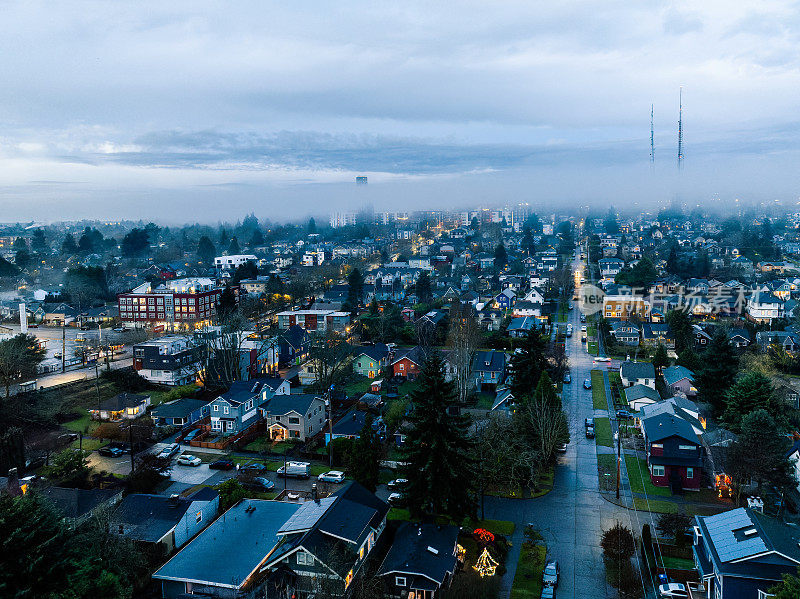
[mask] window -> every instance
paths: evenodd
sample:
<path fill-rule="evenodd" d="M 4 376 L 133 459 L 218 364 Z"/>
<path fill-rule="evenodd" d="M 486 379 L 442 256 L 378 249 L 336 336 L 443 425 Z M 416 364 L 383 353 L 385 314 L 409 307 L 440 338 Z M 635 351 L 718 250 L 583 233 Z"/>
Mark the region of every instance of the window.
<path fill-rule="evenodd" d="M 679 450 L 687 450 L 692 451 L 696 449 L 696 446 L 692 445 L 679 445 Z"/>
<path fill-rule="evenodd" d="M 219 406 L 218 405 L 214 405 L 213 407 L 213 411 L 216 412 L 220 411 L 219 410 Z"/>
<path fill-rule="evenodd" d="M 663 444 L 659 443 L 652 443 L 651 446 L 651 448 L 656 449 L 663 449 Z"/>
<path fill-rule="evenodd" d="M 401 587 L 405 587 L 407 583 L 407 581 L 406 577 L 396 576 L 395 581 L 396 586 Z"/>
<path fill-rule="evenodd" d="M 314 565 L 314 557 L 304 551 L 297 551 L 297 563 L 301 565 Z"/>
<path fill-rule="evenodd" d="M 229 408 L 228 406 L 224 406 L 224 414 L 229 414 Z"/>
<path fill-rule="evenodd" d="M 664 466 L 657 465 L 653 465 L 652 468 L 652 475 L 657 477 L 661 477 L 665 475 L 665 470 Z"/>
<path fill-rule="evenodd" d="M 686 478 L 688 479 L 692 479 L 693 477 L 693 468 L 689 467 L 687 467 L 686 472 Z"/>
<path fill-rule="evenodd" d="M 198 511 L 196 514 L 196 523 L 200 523 L 202 520 L 202 511 Z"/>

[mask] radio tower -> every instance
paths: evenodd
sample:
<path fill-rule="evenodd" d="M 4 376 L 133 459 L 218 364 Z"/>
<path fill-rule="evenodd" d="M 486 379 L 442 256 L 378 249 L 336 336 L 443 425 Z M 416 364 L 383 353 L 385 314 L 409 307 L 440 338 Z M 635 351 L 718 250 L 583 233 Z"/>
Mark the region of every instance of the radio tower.
<path fill-rule="evenodd" d="M 683 150 L 682 146 L 683 142 L 682 121 L 682 85 L 679 92 L 679 110 L 678 133 L 678 142 L 677 163 L 679 171 L 682 167 L 683 159 Z"/>
<path fill-rule="evenodd" d="M 651 169 L 654 168 L 654 111 L 653 104 L 651 104 L 651 134 L 650 138 L 651 146 L 650 159 L 651 165 Z"/>

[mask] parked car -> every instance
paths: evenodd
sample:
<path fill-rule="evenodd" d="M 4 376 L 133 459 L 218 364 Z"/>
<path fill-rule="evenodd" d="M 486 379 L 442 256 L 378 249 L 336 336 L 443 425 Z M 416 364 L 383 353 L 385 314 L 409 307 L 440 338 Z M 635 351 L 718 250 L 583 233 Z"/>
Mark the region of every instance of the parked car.
<path fill-rule="evenodd" d="M 162 449 L 160 453 L 159 452 L 159 457 L 164 458 L 170 458 L 180 452 L 180 446 L 178 443 L 174 443 Z"/>
<path fill-rule="evenodd" d="M 200 434 L 201 430 L 199 429 L 193 429 L 187 433 L 183 439 L 183 443 L 188 443 L 193 440 L 196 436 Z"/>
<path fill-rule="evenodd" d="M 563 381 L 566 385 L 567 384 L 571 383 L 571 376 L 569 372 L 565 372 L 564 374 Z"/>
<path fill-rule="evenodd" d="M 202 464 L 202 460 L 198 457 L 190 454 L 184 454 L 179 456 L 177 460 L 177 464 L 198 467 Z"/>
<path fill-rule="evenodd" d="M 549 560 L 545 566 L 543 573 L 543 580 L 542 582 L 544 587 L 549 586 L 558 587 L 559 567 L 557 560 Z"/>
<path fill-rule="evenodd" d="M 618 409 L 616 412 L 616 417 L 621 420 L 625 420 L 633 418 L 633 415 L 627 410 L 622 409 Z"/>
<path fill-rule="evenodd" d="M 658 590 L 659 597 L 664 598 L 687 598 L 690 596 L 687 588 L 683 583 L 669 583 L 665 584 L 659 585 Z"/>
<path fill-rule="evenodd" d="M 405 486 L 408 482 L 408 480 L 403 478 L 399 478 L 391 481 L 386 485 L 390 489 L 399 489 Z"/>
<path fill-rule="evenodd" d="M 280 477 L 305 479 L 309 478 L 309 468 L 310 464 L 306 462 L 302 462 L 289 461 L 285 465 L 277 469 L 277 476 Z"/>
<path fill-rule="evenodd" d="M 264 464 L 257 462 L 251 462 L 242 466 L 241 470 L 247 472 L 258 472 L 266 470 L 266 466 Z"/>
<path fill-rule="evenodd" d="M 594 362 L 598 362 L 607 363 L 611 362 L 613 360 L 609 357 L 605 356 L 598 356 L 594 358 Z"/>
<path fill-rule="evenodd" d="M 118 457 L 124 454 L 123 450 L 117 447 L 113 446 L 105 446 L 98 449 L 98 454 L 102 456 L 109 457 Z"/>
<path fill-rule="evenodd" d="M 540 597 L 543 599 L 555 599 L 555 587 L 551 586 L 543 587 Z"/>
<path fill-rule="evenodd" d="M 562 453 L 566 453 L 568 445 L 567 443 L 563 443 L 557 447 L 557 452 Z"/>
<path fill-rule="evenodd" d="M 583 388 L 588 390 L 589 389 L 593 388 L 592 387 L 591 379 L 587 379 L 589 378 L 583 380 Z"/>
<path fill-rule="evenodd" d="M 595 426 L 594 421 L 590 418 L 585 418 L 585 432 L 586 438 L 595 438 Z"/>
<path fill-rule="evenodd" d="M 581 332 L 587 332 L 587 328 L 586 325 L 582 325 L 581 328 Z"/>
<path fill-rule="evenodd" d="M 318 476 L 318 480 L 322 482 L 341 483 L 345 480 L 345 476 L 343 472 L 339 471 L 329 471 Z"/>
<path fill-rule="evenodd" d="M 247 480 L 242 481 L 242 484 L 247 487 L 255 489 L 261 491 L 269 491 L 275 488 L 275 483 L 272 481 L 264 477 L 254 477 Z"/>
<path fill-rule="evenodd" d="M 405 498 L 404 494 L 398 492 L 394 492 L 389 495 L 387 502 L 392 506 L 397 507 L 402 506 L 405 502 Z"/>
<path fill-rule="evenodd" d="M 584 314 L 580 314 L 580 322 L 584 323 L 585 321 L 586 323 L 586 315 Z"/>
<path fill-rule="evenodd" d="M 209 465 L 209 469 L 222 470 L 231 470 L 235 467 L 235 463 L 233 461 L 226 459 L 221 459 L 213 462 Z"/>

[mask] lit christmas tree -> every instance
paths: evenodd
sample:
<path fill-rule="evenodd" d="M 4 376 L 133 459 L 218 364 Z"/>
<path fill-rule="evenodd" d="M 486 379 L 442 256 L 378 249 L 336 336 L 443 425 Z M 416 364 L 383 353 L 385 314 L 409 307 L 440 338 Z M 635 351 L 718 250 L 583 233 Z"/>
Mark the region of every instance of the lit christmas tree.
<path fill-rule="evenodd" d="M 481 577 L 490 576 L 494 575 L 498 564 L 491 556 L 488 551 L 488 548 L 484 548 L 474 567 Z"/>

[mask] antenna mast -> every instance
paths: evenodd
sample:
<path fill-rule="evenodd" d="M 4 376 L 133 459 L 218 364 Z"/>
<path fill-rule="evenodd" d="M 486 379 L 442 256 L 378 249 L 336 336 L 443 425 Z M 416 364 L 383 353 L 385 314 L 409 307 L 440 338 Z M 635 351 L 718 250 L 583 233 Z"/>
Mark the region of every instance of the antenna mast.
<path fill-rule="evenodd" d="M 678 133 L 678 144 L 677 163 L 679 171 L 682 167 L 683 161 L 683 142 L 682 119 L 682 85 L 679 92 L 679 110 Z"/>
<path fill-rule="evenodd" d="M 654 108 L 652 103 L 651 105 L 651 133 L 650 137 L 651 149 L 650 156 L 651 168 L 654 168 L 654 156 L 655 158 L 654 149 Z"/>

